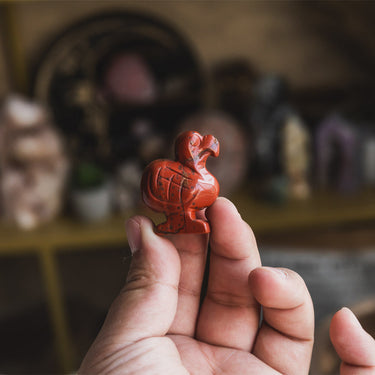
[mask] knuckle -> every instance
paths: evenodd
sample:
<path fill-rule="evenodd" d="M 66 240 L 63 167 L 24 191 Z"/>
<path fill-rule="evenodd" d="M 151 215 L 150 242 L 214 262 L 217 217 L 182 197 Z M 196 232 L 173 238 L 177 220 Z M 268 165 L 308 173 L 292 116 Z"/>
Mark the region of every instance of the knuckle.
<path fill-rule="evenodd" d="M 155 281 L 153 275 L 148 271 L 144 269 L 134 269 L 129 272 L 123 291 L 124 293 L 129 291 L 132 290 L 142 289 L 146 289 L 150 287 L 155 284 Z"/>

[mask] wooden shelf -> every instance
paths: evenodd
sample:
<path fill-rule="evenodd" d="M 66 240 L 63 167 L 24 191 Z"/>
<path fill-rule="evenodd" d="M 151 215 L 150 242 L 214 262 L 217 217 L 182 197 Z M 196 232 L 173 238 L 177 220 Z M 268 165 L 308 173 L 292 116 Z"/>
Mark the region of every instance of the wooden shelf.
<path fill-rule="evenodd" d="M 31 231 L 25 231 L 10 225 L 3 224 L 0 228 L 0 253 L 29 252 L 35 251 L 35 247 L 48 247 L 55 250 L 68 250 L 78 248 L 83 248 L 94 245 L 122 243 L 126 243 L 126 237 L 124 225 L 126 217 L 122 217 L 114 216 L 104 221 L 96 223 L 83 223 L 79 221 L 68 218 L 61 218 L 53 222 Z"/>
<path fill-rule="evenodd" d="M 316 194 L 310 199 L 303 201 L 291 201 L 279 206 L 255 200 L 242 191 L 231 198 L 238 208 L 243 218 L 253 229 L 256 233 L 277 232 L 293 229 L 340 225 L 362 221 L 375 220 L 375 191 L 364 191 L 360 194 L 347 196 L 334 193 L 322 193 Z M 35 247 L 40 247 L 66 251 L 93 246 L 108 245 L 126 243 L 126 236 L 124 224 L 126 219 L 136 214 L 148 215 L 157 223 L 162 220 L 162 215 L 140 207 L 123 215 L 118 215 L 97 223 L 85 223 L 69 218 L 61 218 L 47 225 L 32 231 L 24 231 L 13 226 L 2 224 L 0 228 L 0 253 L 7 253 L 35 251 Z"/>
<path fill-rule="evenodd" d="M 290 201 L 278 206 L 257 201 L 250 199 L 246 193 L 242 192 L 232 198 L 237 206 L 244 220 L 251 226 L 255 233 L 263 232 L 279 232 L 284 230 L 297 229 L 316 227 L 334 226 L 353 223 L 363 221 L 375 220 L 375 191 L 367 190 L 355 195 L 341 195 L 335 192 L 325 192 L 317 193 L 309 199 L 302 201 Z"/>

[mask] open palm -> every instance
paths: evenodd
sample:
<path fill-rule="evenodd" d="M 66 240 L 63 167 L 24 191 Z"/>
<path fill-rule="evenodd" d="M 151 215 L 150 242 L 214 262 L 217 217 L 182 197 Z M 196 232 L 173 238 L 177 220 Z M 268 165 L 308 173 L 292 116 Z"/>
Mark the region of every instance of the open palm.
<path fill-rule="evenodd" d="M 200 300 L 207 253 L 208 235 L 174 235 L 167 239 L 155 235 L 151 221 L 141 216 L 130 219 L 127 224 L 128 237 L 133 257 L 126 285 L 112 306 L 102 329 L 86 356 L 79 372 L 83 374 L 174 374 L 219 374 L 242 375 L 246 374 L 267 375 L 276 374 L 301 375 L 308 374 L 313 343 L 314 327 L 313 307 L 310 296 L 301 277 L 291 270 L 262 267 L 254 236 L 250 228 L 241 218 L 233 203 L 220 197 L 206 212 L 212 231 L 210 239 L 211 251 L 207 293 L 200 307 Z M 332 343 L 342 360 L 341 375 L 375 374 L 375 340 L 364 331 L 351 311 L 345 308 L 335 314 L 331 323 L 330 332 Z M 260 323 L 260 305 L 262 309 L 263 319 Z"/>
<path fill-rule="evenodd" d="M 210 239 L 211 251 L 207 293 L 200 307 L 200 298 L 206 261 L 208 235 L 176 235 L 165 238 L 155 235 L 150 220 L 140 216 L 130 219 L 127 224 L 129 243 L 133 252 L 133 258 L 126 285 L 110 310 L 104 326 L 82 364 L 81 373 L 144 374 L 295 374 L 302 375 L 308 373 L 313 342 L 313 308 L 311 299 L 303 281 L 297 274 L 290 270 L 262 267 L 255 239 L 250 227 L 243 221 L 233 204 L 226 199 L 220 198 L 206 212 L 212 231 Z M 260 304 L 263 309 L 263 321 L 260 326 Z"/>

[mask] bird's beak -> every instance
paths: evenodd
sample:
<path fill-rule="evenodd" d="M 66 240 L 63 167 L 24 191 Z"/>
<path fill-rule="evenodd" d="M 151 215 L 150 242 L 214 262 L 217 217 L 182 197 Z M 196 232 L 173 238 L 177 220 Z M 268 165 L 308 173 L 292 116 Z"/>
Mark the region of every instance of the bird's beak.
<path fill-rule="evenodd" d="M 211 135 L 207 135 L 203 137 L 202 148 L 203 151 L 208 151 L 212 156 L 217 157 L 219 154 L 219 149 L 220 149 L 218 140 L 213 136 Z"/>

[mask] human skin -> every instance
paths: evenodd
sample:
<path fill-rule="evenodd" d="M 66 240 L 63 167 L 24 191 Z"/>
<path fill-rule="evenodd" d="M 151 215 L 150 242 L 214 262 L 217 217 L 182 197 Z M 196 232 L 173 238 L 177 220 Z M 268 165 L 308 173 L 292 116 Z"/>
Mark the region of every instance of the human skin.
<path fill-rule="evenodd" d="M 309 372 L 314 333 L 314 318 L 313 305 L 308 291 L 301 277 L 291 270 L 278 268 L 262 267 L 256 241 L 251 229 L 242 219 L 234 205 L 226 199 L 218 198 L 214 204 L 205 211 L 211 227 L 210 239 L 206 234 L 187 234 L 162 237 L 155 234 L 151 220 L 141 216 L 131 217 L 126 226 L 129 243 L 133 256 L 125 287 L 112 305 L 102 329 L 87 354 L 79 370 L 79 374 L 200 374 L 256 374 L 269 375 L 274 374 L 303 375 Z M 351 363 L 343 341 L 339 339 L 342 325 L 349 336 L 358 335 L 358 341 L 367 340 L 362 350 L 369 352 L 363 358 L 364 372 L 348 372 L 344 364 L 341 374 L 375 374 L 375 364 L 370 362 L 375 356 L 375 344 L 355 321 L 341 310 L 333 321 L 332 340 L 342 359 L 355 367 L 355 371 L 362 371 L 361 363 Z M 207 254 L 208 239 L 211 247 L 207 293 L 201 306 L 200 299 Z M 260 305 L 263 311 L 263 319 L 260 324 Z"/>
<path fill-rule="evenodd" d="M 354 314 L 347 308 L 342 308 L 333 316 L 330 327 L 330 337 L 337 353 L 342 361 L 340 372 L 341 375 L 375 375 L 375 340 L 368 333 L 364 331 Z"/>

